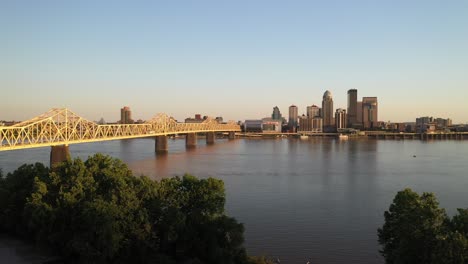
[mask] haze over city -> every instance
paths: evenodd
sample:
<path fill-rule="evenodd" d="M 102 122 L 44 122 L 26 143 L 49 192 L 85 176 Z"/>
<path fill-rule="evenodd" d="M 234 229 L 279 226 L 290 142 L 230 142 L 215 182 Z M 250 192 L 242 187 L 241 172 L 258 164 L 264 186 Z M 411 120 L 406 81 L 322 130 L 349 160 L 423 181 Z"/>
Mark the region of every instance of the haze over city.
<path fill-rule="evenodd" d="M 455 124 L 468 122 L 468 88 L 468 1 L 393 1 L 389 2 L 353 1 L 235 1 L 188 1 L 183 4 L 172 1 L 143 1 L 136 3 L 82 1 L 76 2 L 44 1 L 8 1 L 0 4 L 0 58 L 0 86 L 2 91 L 1 120 L 25 120 L 55 107 L 66 107 L 91 120 L 118 121 L 120 107 L 130 105 L 135 118 L 147 119 L 159 112 L 165 112 L 180 120 L 198 113 L 211 116 L 223 116 L 225 120 L 242 120 L 268 116 L 276 104 L 285 115 L 290 104 L 299 106 L 299 115 L 304 113 L 307 105 L 320 104 L 325 89 L 332 92 L 336 108 L 346 108 L 347 89 L 357 88 L 360 96 L 377 96 L 379 100 L 379 120 L 384 121 L 413 121 L 420 116 L 433 116 L 451 118 Z"/>

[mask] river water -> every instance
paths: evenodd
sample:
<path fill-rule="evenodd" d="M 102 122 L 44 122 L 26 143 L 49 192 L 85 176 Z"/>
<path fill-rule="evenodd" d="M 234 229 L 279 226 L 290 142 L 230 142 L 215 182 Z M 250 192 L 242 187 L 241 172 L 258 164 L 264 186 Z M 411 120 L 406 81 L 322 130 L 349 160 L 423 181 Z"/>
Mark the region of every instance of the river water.
<path fill-rule="evenodd" d="M 351 139 L 346 141 L 330 138 L 312 138 L 308 140 L 292 139 L 237 139 L 233 141 L 218 139 L 214 145 L 207 145 L 199 138 L 197 149 L 185 150 L 185 141 L 181 139 L 169 140 L 169 154 L 162 156 L 154 155 L 154 139 L 138 139 L 74 145 L 70 146 L 72 156 L 85 159 L 90 155 L 99 152 L 119 158 L 126 162 L 136 175 L 143 174 L 155 179 L 188 173 L 201 177 L 213 177 L 221 179 L 225 182 L 227 198 L 226 211 L 245 225 L 245 244 L 250 254 L 271 256 L 280 259 L 282 263 L 377 263 L 384 263 L 378 252 L 377 230 L 383 223 L 383 214 L 388 208 L 396 192 L 407 187 L 419 192 L 435 192 L 442 207 L 446 208 L 449 214 L 453 214 L 457 208 L 468 207 L 468 141 L 371 140 L 363 139 Z M 0 166 L 4 172 L 12 171 L 23 163 L 42 162 L 48 164 L 50 148 L 0 152 Z"/>

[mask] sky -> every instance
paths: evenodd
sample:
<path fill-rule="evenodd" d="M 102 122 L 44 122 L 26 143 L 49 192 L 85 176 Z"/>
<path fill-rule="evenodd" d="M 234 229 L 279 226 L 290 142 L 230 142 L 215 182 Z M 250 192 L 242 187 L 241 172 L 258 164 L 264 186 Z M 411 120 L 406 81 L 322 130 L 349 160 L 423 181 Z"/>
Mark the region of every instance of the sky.
<path fill-rule="evenodd" d="M 347 108 L 347 91 L 352 88 L 358 89 L 358 98 L 377 95 L 379 104 L 379 120 L 398 122 L 413 121 L 420 116 L 451 118 L 456 123 L 468 123 L 468 1 L 396 0 L 382 1 L 244 0 L 90 1 L 0 0 L 0 120 L 25 120 L 57 107 L 66 107 L 84 118 L 112 122 L 120 119 L 120 107 L 130 106 L 134 119 L 148 119 L 157 113 L 166 113 L 180 120 L 193 115 L 223 116 L 225 120 L 255 119 L 270 116 L 274 106 L 278 106 L 284 116 L 288 116 L 288 107 L 292 104 L 299 106 L 299 114 L 305 113 L 308 105 L 321 105 L 323 93 L 328 89 L 333 95 L 335 108 Z"/>

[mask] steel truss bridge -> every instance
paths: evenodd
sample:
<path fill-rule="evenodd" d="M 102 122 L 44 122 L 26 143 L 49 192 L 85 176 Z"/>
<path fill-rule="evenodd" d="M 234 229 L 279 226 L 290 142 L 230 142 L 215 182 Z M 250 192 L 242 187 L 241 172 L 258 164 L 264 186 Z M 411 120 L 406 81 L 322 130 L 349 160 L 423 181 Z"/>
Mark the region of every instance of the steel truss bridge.
<path fill-rule="evenodd" d="M 46 113 L 26 121 L 10 126 L 0 126 L 0 151 L 64 145 L 124 139 L 165 136 L 169 135 L 199 133 L 222 132 L 241 132 L 240 126 L 233 122 L 225 124 L 220 124 L 212 118 L 208 118 L 201 123 L 179 123 L 174 119 L 165 114 L 158 114 L 150 120 L 141 124 L 116 124 L 100 125 L 85 119 L 65 108 L 55 108 Z"/>

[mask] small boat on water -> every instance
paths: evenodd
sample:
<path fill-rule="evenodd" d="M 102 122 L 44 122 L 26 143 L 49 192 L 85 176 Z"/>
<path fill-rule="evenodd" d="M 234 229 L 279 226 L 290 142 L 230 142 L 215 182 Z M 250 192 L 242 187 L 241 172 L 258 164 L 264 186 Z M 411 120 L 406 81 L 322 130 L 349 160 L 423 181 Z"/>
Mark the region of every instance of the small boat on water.
<path fill-rule="evenodd" d="M 341 134 L 337 137 L 341 140 L 346 140 L 350 137 L 347 135 Z"/>
<path fill-rule="evenodd" d="M 302 140 L 307 140 L 309 138 L 308 135 L 301 135 L 300 138 Z"/>

